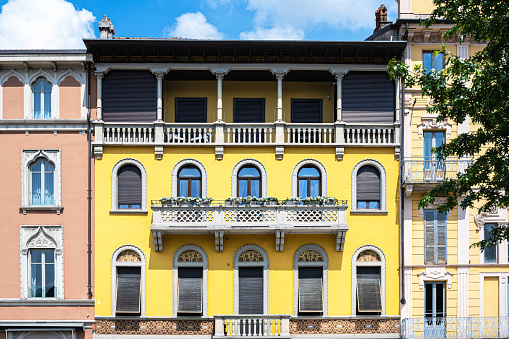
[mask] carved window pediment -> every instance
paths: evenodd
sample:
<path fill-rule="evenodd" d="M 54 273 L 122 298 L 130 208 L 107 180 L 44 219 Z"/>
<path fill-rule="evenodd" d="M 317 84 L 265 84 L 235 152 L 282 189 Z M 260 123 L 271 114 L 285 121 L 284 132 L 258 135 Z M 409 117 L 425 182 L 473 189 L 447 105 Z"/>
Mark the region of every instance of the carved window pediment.
<path fill-rule="evenodd" d="M 477 227 L 477 231 L 479 231 L 483 228 L 485 224 L 507 225 L 507 210 L 505 209 L 495 207 L 488 212 L 482 212 L 474 216 L 474 221 Z"/>
<path fill-rule="evenodd" d="M 446 130 L 446 133 L 447 137 L 451 137 L 451 130 L 452 126 L 447 120 L 447 119 L 443 121 L 439 121 L 434 117 L 422 117 L 421 122 L 418 126 L 417 124 L 418 130 L 418 134 L 419 138 L 423 138 L 423 131 L 426 130 Z"/>

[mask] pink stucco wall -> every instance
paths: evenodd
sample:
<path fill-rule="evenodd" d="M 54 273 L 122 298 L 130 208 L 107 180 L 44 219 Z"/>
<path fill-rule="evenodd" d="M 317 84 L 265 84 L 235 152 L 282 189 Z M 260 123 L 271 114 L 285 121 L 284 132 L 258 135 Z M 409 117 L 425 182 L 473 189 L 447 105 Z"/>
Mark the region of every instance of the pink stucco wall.
<path fill-rule="evenodd" d="M 81 109 L 82 105 L 81 100 L 81 88 L 79 82 L 77 82 L 73 76 L 67 76 L 59 85 L 59 98 L 60 110 L 59 114 L 61 119 L 81 119 Z"/>
<path fill-rule="evenodd" d="M 23 98 L 24 94 L 24 87 L 21 81 L 15 76 L 11 76 L 10 78 L 5 81 L 2 85 L 2 110 L 4 119 L 24 119 L 24 102 Z"/>

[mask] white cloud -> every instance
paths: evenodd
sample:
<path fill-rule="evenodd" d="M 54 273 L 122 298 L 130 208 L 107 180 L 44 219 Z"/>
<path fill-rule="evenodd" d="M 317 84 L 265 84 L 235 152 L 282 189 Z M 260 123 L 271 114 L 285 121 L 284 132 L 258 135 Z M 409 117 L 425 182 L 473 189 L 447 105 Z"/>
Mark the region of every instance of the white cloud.
<path fill-rule="evenodd" d="M 248 32 L 242 32 L 240 36 L 243 39 L 264 31 L 275 31 L 282 27 L 288 32 L 302 32 L 302 35 L 297 34 L 301 39 L 305 38 L 303 32 L 319 28 L 323 24 L 335 29 L 342 29 L 353 30 L 369 28 L 375 28 L 375 11 L 381 4 L 380 0 L 318 0 L 314 1 L 304 0 L 247 0 L 248 4 L 247 9 L 254 11 L 254 22 L 255 29 Z M 397 15 L 397 4 L 393 4 L 393 1 L 388 1 L 387 4 L 389 14 Z M 293 37 L 296 34 L 288 34 Z"/>
<path fill-rule="evenodd" d="M 195 13 L 185 13 L 178 17 L 174 25 L 170 27 L 168 25 L 164 30 L 164 34 L 168 36 L 198 39 L 206 39 L 217 40 L 224 39 L 224 34 L 218 30 L 215 26 L 207 22 L 207 18 L 200 11 Z"/>
<path fill-rule="evenodd" d="M 304 31 L 301 29 L 295 28 L 291 26 L 282 27 L 278 26 L 274 26 L 276 27 L 268 28 L 256 27 L 254 30 L 240 33 L 240 38 L 246 40 L 302 40 L 304 37 Z"/>
<path fill-rule="evenodd" d="M 0 48 L 5 49 L 68 49 L 85 48 L 81 38 L 95 38 L 93 25 L 95 18 L 92 13 L 84 9 L 77 11 L 72 3 L 62 0 L 10 0 L 1 7 L 0 18 Z"/>

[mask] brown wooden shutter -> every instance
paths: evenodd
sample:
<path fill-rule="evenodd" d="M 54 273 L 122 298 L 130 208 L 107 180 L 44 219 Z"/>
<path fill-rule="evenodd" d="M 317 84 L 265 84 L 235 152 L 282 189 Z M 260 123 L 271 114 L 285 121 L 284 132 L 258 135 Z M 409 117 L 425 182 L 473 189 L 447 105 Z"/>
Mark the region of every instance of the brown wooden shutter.
<path fill-rule="evenodd" d="M 117 267 L 117 279 L 116 302 L 116 313 L 140 313 L 140 301 L 141 291 L 140 287 L 141 275 L 141 267 Z"/>
<path fill-rule="evenodd" d="M 207 98 L 175 98 L 176 110 L 176 122 L 183 123 L 207 123 Z"/>
<path fill-rule="evenodd" d="M 263 314 L 263 302 L 264 298 L 263 293 L 263 267 L 241 267 L 238 269 L 239 279 L 239 314 Z"/>
<path fill-rule="evenodd" d="M 202 301 L 203 267 L 178 267 L 178 313 L 202 313 Z"/>
<path fill-rule="evenodd" d="M 322 123 L 322 99 L 291 99 L 291 123 Z"/>
<path fill-rule="evenodd" d="M 380 278 L 380 267 L 357 267 L 357 306 L 359 312 L 382 312 Z"/>
<path fill-rule="evenodd" d="M 299 312 L 303 313 L 312 312 L 323 312 L 323 267 L 299 267 Z"/>
<path fill-rule="evenodd" d="M 380 176 L 379 172 L 375 167 L 371 166 L 363 166 L 358 170 L 357 175 L 357 201 L 380 201 Z"/>
<path fill-rule="evenodd" d="M 118 174 L 118 205 L 139 205 L 141 208 L 142 198 L 142 187 L 141 172 L 139 168 L 133 165 L 125 165 L 119 169 Z"/>
<path fill-rule="evenodd" d="M 248 99 L 240 98 L 234 98 L 234 123 L 261 123 L 265 122 L 265 99 L 261 98 Z"/>

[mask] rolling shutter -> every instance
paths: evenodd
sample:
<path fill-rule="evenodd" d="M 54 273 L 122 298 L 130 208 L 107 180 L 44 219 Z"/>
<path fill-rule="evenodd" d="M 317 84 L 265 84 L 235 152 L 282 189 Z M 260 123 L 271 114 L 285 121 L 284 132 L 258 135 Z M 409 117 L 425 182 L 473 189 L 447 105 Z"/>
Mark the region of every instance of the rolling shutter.
<path fill-rule="evenodd" d="M 299 312 L 305 313 L 306 312 L 323 312 L 323 267 L 299 267 Z"/>
<path fill-rule="evenodd" d="M 183 313 L 202 313 L 202 294 L 203 272 L 203 268 L 199 267 L 180 267 L 178 270 L 178 312 Z"/>
<path fill-rule="evenodd" d="M 234 98 L 234 123 L 261 123 L 265 122 L 265 99 L 246 99 Z"/>
<path fill-rule="evenodd" d="M 390 80 L 386 72 L 379 72 L 375 71 L 371 72 L 351 71 L 342 79 L 342 121 L 349 123 L 394 123 L 395 101 L 395 89 L 394 82 Z"/>
<path fill-rule="evenodd" d="M 263 314 L 263 298 L 264 300 L 263 291 L 263 267 L 241 267 L 238 269 L 239 279 L 239 314 Z"/>
<path fill-rule="evenodd" d="M 206 114 L 207 112 L 207 98 L 175 98 L 176 108 L 176 122 L 181 123 L 207 123 L 207 118 Z"/>
<path fill-rule="evenodd" d="M 118 203 L 119 207 L 122 205 L 139 205 L 138 209 L 141 208 L 142 196 L 142 191 L 141 172 L 137 166 L 131 165 L 126 165 L 121 168 L 118 172 Z"/>
<path fill-rule="evenodd" d="M 357 201 L 380 201 L 380 175 L 378 170 L 372 166 L 363 166 L 358 170 L 357 175 Z"/>
<path fill-rule="evenodd" d="M 291 99 L 291 123 L 322 123 L 322 99 Z"/>
<path fill-rule="evenodd" d="M 154 75 L 149 71 L 119 70 L 112 70 L 105 75 L 103 81 L 103 96 L 102 100 L 103 110 L 103 118 L 105 122 L 152 122 L 156 120 L 157 104 L 157 81 Z"/>
<path fill-rule="evenodd" d="M 380 267 L 357 267 L 357 292 L 358 312 L 382 312 L 380 280 Z"/>
<path fill-rule="evenodd" d="M 117 267 L 117 279 L 116 302 L 116 313 L 140 313 L 140 291 L 141 271 L 141 267 Z"/>

